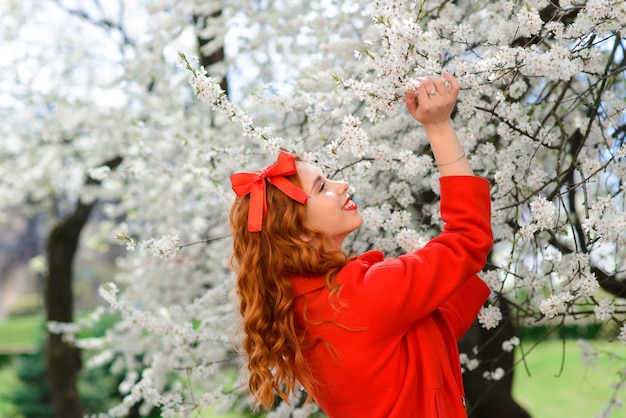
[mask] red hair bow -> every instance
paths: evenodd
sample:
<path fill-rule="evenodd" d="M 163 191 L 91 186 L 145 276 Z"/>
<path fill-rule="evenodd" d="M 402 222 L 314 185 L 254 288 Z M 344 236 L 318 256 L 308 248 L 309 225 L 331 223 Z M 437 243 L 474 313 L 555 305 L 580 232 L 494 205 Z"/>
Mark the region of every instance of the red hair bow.
<path fill-rule="evenodd" d="M 294 157 L 287 153 L 281 151 L 278 157 L 277 163 L 271 165 L 257 173 L 236 173 L 230 176 L 233 191 L 240 197 L 250 194 L 250 205 L 248 219 L 248 230 L 251 232 L 260 232 L 262 224 L 263 216 L 267 212 L 266 191 L 266 181 L 275 186 L 288 196 L 299 203 L 303 204 L 308 200 L 308 195 L 301 189 L 294 184 L 287 180 L 284 176 L 291 175 L 296 173 L 296 166 Z"/>

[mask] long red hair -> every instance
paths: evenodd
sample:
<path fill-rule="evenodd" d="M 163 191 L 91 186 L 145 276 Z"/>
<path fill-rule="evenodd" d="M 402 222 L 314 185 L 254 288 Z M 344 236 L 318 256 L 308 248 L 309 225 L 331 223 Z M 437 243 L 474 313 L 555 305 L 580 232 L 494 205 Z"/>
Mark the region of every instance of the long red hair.
<path fill-rule="evenodd" d="M 275 393 L 287 402 L 290 394 L 295 391 L 297 380 L 304 387 L 310 401 L 314 384 L 302 352 L 304 339 L 303 330 L 297 327 L 292 308 L 294 301 L 290 279 L 294 276 L 325 276 L 327 285 L 335 294 L 339 287 L 333 284 L 333 278 L 350 259 L 341 250 L 325 251 L 323 244 L 323 235 L 304 227 L 305 206 L 293 200 L 271 184 L 267 184 L 267 202 L 268 212 L 264 216 L 261 232 L 249 232 L 247 226 L 249 207 L 249 196 L 237 197 L 231 208 L 230 215 L 233 243 L 233 251 L 229 265 L 238 274 L 236 290 L 240 300 L 243 336 L 241 346 L 246 355 L 249 378 L 248 386 L 255 399 L 255 408 L 271 408 L 275 401 Z M 286 178 L 297 186 L 302 187 L 299 177 L 295 174 Z M 303 241 L 304 236 L 311 238 Z"/>

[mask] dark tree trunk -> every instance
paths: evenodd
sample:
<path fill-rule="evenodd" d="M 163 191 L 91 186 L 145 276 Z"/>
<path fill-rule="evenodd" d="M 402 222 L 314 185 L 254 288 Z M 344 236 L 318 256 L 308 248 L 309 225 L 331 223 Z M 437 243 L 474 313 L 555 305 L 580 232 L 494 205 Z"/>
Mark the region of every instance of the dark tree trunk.
<path fill-rule="evenodd" d="M 47 312 L 47 320 L 69 323 L 73 321 L 73 262 L 77 250 L 81 232 L 93 208 L 93 204 L 86 204 L 79 202 L 74 213 L 58 224 L 51 231 L 47 245 L 48 271 L 45 286 L 45 304 Z M 76 347 L 63 341 L 62 335 L 48 332 L 46 346 L 46 371 L 47 379 L 53 411 L 56 418 L 81 418 L 84 414 L 83 405 L 77 387 L 77 379 L 81 366 L 80 352 Z"/>
<path fill-rule="evenodd" d="M 477 369 L 470 371 L 465 371 L 463 378 L 468 404 L 469 418 L 530 418 L 529 414 L 522 406 L 518 404 L 512 396 L 512 390 L 514 363 L 514 353 L 502 351 L 502 342 L 510 339 L 518 334 L 514 325 L 509 306 L 504 298 L 499 298 L 499 304 L 503 317 L 498 327 L 489 331 L 475 324 L 460 342 L 460 352 L 471 353 L 475 346 L 479 349 L 477 356 L 480 360 L 480 365 Z M 500 381 L 486 380 L 483 376 L 484 371 L 493 371 L 499 367 L 508 372 Z"/>
<path fill-rule="evenodd" d="M 54 321 L 66 323 L 73 322 L 73 268 L 74 260 L 78 247 L 81 233 L 96 203 L 86 204 L 79 200 L 73 213 L 51 229 L 46 248 L 48 265 L 48 273 L 45 279 L 44 300 L 47 317 L 47 321 Z M 48 332 L 47 336 L 45 357 L 46 369 L 46 375 L 52 407 L 55 418 L 82 418 L 84 414 L 84 406 L 77 387 L 78 375 L 82 366 L 80 352 L 74 345 L 64 342 L 61 335 Z M 116 157 L 103 164 L 114 170 L 122 161 L 122 157 Z M 86 184 L 99 185 L 98 181 L 88 178 Z"/>

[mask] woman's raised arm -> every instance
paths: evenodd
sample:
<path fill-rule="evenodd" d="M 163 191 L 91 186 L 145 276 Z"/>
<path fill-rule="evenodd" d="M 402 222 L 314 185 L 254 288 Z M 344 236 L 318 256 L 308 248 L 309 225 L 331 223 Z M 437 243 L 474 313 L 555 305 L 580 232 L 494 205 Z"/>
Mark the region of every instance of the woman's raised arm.
<path fill-rule="evenodd" d="M 441 176 L 474 175 L 457 136 L 451 121 L 451 114 L 456 102 L 459 90 L 458 82 L 452 75 L 445 73 L 440 77 L 436 76 L 422 77 L 418 78 L 419 86 L 407 93 L 405 100 L 406 107 L 412 117 L 423 125 Z"/>

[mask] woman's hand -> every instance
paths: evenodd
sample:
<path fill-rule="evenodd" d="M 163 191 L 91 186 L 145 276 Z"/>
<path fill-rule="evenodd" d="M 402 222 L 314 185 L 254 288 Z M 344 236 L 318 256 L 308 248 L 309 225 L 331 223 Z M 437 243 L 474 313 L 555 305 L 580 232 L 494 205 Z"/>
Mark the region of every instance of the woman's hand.
<path fill-rule="evenodd" d="M 433 154 L 441 176 L 473 175 L 473 171 L 467 159 L 455 132 L 451 118 L 451 113 L 454 108 L 460 88 L 457 81 L 452 75 L 445 73 L 441 77 L 433 76 L 417 78 L 419 85 L 416 89 L 407 93 L 405 103 L 408 111 L 414 119 L 421 123 L 430 143 Z"/>
<path fill-rule="evenodd" d="M 421 123 L 427 128 L 432 125 L 436 126 L 440 124 L 450 123 L 450 116 L 455 105 L 460 88 L 456 79 L 451 75 L 443 72 L 442 77 L 435 76 L 421 77 L 415 79 L 420 83 L 416 89 L 408 91 L 405 99 L 405 103 L 408 111 L 414 119 Z"/>

